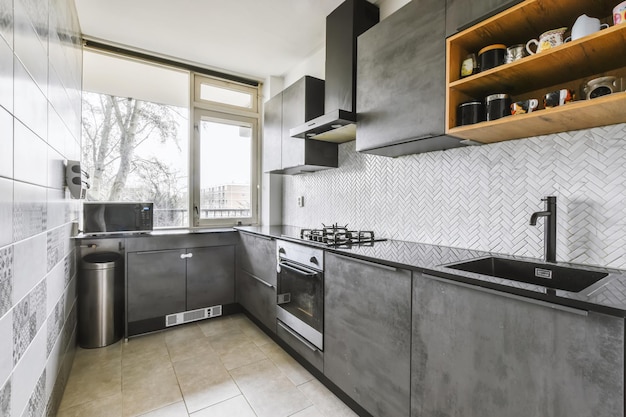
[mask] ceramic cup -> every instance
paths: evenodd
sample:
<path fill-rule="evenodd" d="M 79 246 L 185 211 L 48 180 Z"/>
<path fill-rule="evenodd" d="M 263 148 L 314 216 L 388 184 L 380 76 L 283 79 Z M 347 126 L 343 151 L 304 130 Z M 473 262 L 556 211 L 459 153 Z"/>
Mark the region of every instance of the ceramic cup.
<path fill-rule="evenodd" d="M 626 22 L 626 1 L 624 1 L 620 3 L 613 9 L 613 21 L 615 25 L 620 24 Z"/>
<path fill-rule="evenodd" d="M 544 104 L 543 102 L 545 108 L 551 108 L 563 105 L 574 100 L 575 95 L 573 90 L 567 89 L 562 89 L 547 93 L 544 97 Z"/>
<path fill-rule="evenodd" d="M 532 55 L 560 45 L 564 43 L 563 35 L 568 28 L 564 27 L 562 28 L 554 29 L 543 33 L 539 38 L 539 40 L 535 39 L 529 40 L 526 44 L 526 49 L 528 53 Z M 536 49 L 534 52 L 531 48 L 531 45 L 535 45 Z"/>
<path fill-rule="evenodd" d="M 506 50 L 505 63 L 511 63 L 521 59 L 526 55 L 526 50 L 524 44 L 518 44 L 516 45 L 509 46 Z"/>
<path fill-rule="evenodd" d="M 511 104 L 510 108 L 512 115 L 516 115 L 530 113 L 538 108 L 538 99 L 529 99 L 527 100 L 519 101 Z"/>
<path fill-rule="evenodd" d="M 566 39 L 565 42 L 573 41 L 589 35 L 609 27 L 609 24 L 601 24 L 599 19 L 590 17 L 585 14 L 578 17 L 572 28 L 571 36 Z"/>

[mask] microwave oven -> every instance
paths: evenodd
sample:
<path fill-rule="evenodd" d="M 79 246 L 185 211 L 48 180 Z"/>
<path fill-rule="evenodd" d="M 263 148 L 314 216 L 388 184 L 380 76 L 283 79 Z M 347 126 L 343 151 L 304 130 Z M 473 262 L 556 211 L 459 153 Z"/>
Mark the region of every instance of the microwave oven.
<path fill-rule="evenodd" d="M 153 203 L 139 202 L 83 202 L 83 233 L 87 234 L 98 233 L 133 232 L 144 232 L 153 230 Z"/>

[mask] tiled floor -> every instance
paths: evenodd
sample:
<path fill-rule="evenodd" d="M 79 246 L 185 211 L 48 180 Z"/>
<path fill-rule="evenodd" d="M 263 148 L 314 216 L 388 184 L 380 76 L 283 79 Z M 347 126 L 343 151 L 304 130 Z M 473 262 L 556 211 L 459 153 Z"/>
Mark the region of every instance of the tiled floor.
<path fill-rule="evenodd" d="M 352 411 L 257 327 L 245 315 L 234 315 L 178 326 L 165 331 L 135 338 L 100 349 L 78 349 L 59 412 L 58 417 L 80 416 L 99 417 L 137 416 L 156 417 L 287 417 L 330 417 L 357 416 Z"/>

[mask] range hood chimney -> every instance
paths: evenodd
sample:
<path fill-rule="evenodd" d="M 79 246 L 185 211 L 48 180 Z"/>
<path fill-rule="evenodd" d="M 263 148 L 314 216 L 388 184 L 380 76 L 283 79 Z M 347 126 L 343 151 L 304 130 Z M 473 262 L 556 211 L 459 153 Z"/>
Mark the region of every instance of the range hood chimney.
<path fill-rule="evenodd" d="M 344 142 L 356 139 L 356 74 L 357 52 L 357 37 L 379 22 L 379 10 L 377 6 L 365 0 L 346 0 L 327 16 L 326 25 L 325 100 L 324 104 L 325 114 L 296 127 L 290 129 L 290 137 L 321 140 L 333 142 Z"/>

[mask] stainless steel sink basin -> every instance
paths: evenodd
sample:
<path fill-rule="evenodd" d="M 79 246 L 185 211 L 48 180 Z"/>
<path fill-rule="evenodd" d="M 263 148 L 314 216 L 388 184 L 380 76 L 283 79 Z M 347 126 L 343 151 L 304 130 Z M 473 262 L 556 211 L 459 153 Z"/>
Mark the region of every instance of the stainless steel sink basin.
<path fill-rule="evenodd" d="M 446 267 L 458 270 L 512 280 L 572 292 L 579 292 L 607 276 L 607 273 L 541 263 L 537 263 L 494 257 L 488 257 L 447 265 Z"/>

